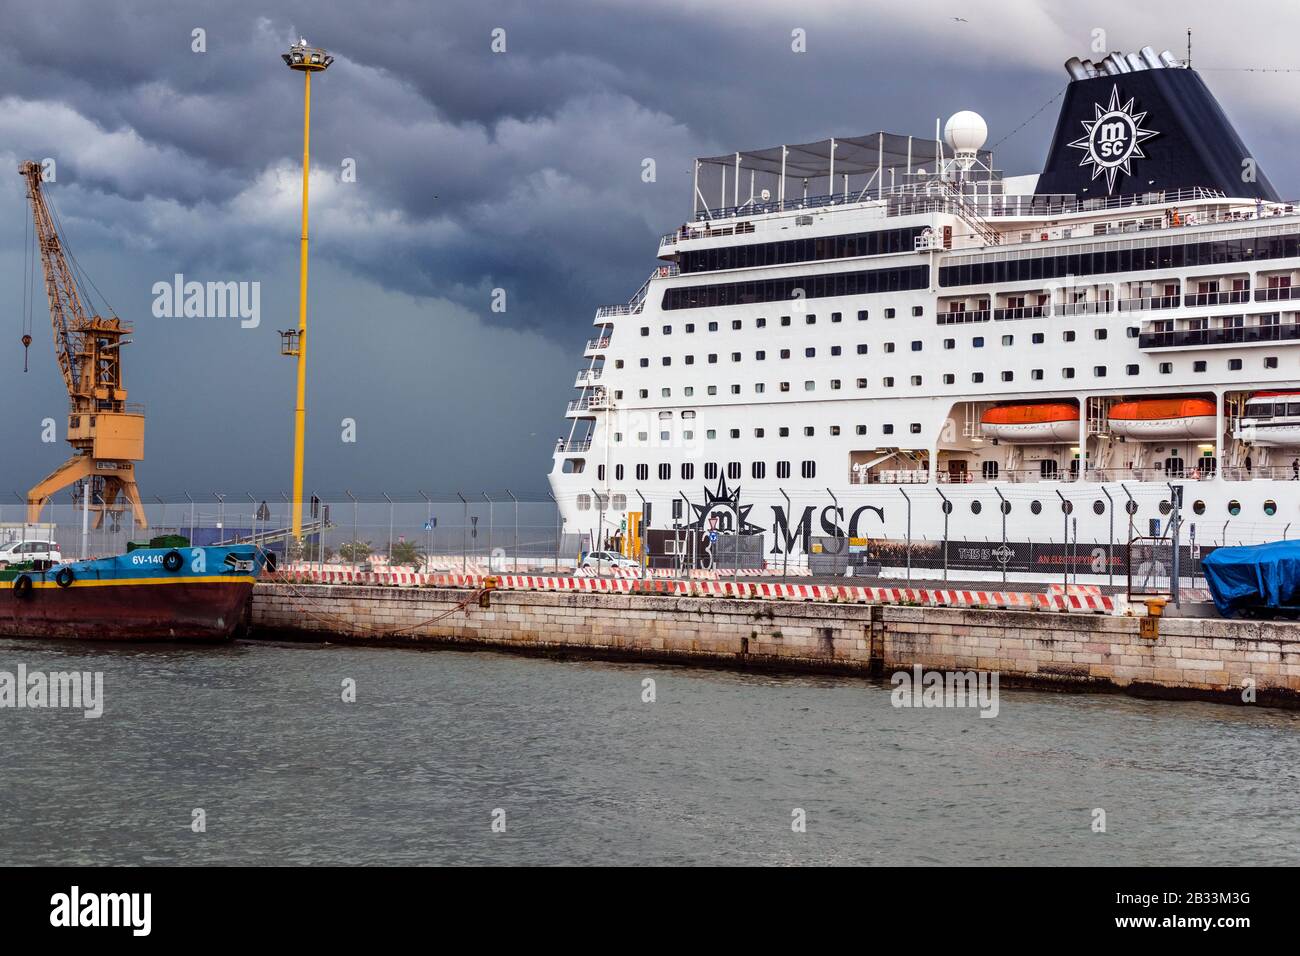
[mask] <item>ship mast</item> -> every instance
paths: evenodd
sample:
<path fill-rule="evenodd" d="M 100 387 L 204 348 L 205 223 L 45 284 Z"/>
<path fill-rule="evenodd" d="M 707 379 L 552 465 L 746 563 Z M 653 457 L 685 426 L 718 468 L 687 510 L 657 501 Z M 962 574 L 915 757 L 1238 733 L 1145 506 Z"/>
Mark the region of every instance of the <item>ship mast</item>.
<path fill-rule="evenodd" d="M 43 508 L 57 492 L 78 481 L 102 480 L 102 501 L 94 504 L 96 528 L 102 526 L 104 510 L 114 512 L 119 495 L 129 503 L 140 528 L 148 527 L 134 474 L 134 462 L 143 460 L 144 412 L 140 406 L 127 406 L 123 380 L 120 350 L 132 328 L 114 315 L 103 317 L 87 310 L 42 189 L 42 168 L 37 162 L 22 162 L 19 172 L 25 179 L 35 227 L 35 241 L 42 261 L 56 356 L 69 398 L 69 412 L 66 437 L 75 454 L 27 493 L 28 523 L 38 523 Z"/>

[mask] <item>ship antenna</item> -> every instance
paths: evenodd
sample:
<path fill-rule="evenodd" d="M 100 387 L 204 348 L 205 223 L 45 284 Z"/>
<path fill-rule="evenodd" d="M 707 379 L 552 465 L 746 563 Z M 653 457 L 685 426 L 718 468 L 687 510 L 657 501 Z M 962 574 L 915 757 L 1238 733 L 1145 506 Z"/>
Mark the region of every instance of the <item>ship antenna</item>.
<path fill-rule="evenodd" d="M 1190 28 L 1187 29 L 1187 68 L 1191 70 L 1192 64 L 1192 32 Z"/>

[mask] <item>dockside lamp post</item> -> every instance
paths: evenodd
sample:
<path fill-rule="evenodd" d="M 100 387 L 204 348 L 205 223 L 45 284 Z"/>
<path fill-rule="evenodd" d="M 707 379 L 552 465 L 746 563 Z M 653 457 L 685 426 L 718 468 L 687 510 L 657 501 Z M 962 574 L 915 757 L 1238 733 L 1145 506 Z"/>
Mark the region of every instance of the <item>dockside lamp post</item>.
<path fill-rule="evenodd" d="M 309 46 L 305 39 L 301 39 L 281 56 L 288 67 L 304 75 L 303 167 L 300 254 L 299 317 L 297 330 L 282 331 L 281 353 L 295 357 L 297 365 L 291 531 L 294 541 L 300 541 L 302 536 L 302 498 L 304 463 L 306 375 L 308 258 L 308 208 L 311 76 L 328 68 L 334 60 L 325 50 Z"/>

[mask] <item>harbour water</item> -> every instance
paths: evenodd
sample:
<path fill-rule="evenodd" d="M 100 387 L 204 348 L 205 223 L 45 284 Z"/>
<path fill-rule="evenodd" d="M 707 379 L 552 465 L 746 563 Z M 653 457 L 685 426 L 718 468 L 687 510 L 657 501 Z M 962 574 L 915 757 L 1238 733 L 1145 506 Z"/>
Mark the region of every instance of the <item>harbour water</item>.
<path fill-rule="evenodd" d="M 1300 715 L 1284 710 L 1002 689 L 997 717 L 981 718 L 977 709 L 913 709 L 892 707 L 888 682 L 743 674 L 710 669 L 546 660 L 488 652 L 245 643 L 208 647 L 116 647 L 0 640 L 0 671 L 90 671 L 104 674 L 104 716 L 91 720 L 74 710 L 0 708 L 0 862 L 6 864 L 386 864 L 555 863 L 920 864 L 1297 864 L 1300 855 Z M 807 832 L 792 831 L 794 809 L 806 810 Z M 1106 833 L 1092 832 L 1096 807 L 1106 813 Z M 206 832 L 192 831 L 195 809 L 204 811 Z M 356 702 L 344 702 L 344 681 L 355 681 Z M 505 832 L 492 832 L 496 809 L 504 810 Z M 646 678 L 654 679 L 655 701 L 643 702 Z"/>

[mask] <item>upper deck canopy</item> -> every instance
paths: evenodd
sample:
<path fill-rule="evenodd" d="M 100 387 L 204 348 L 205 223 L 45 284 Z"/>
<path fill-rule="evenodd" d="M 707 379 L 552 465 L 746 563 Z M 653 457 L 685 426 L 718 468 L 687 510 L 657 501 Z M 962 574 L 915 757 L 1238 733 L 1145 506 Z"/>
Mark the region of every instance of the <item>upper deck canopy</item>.
<path fill-rule="evenodd" d="M 933 177 L 941 163 L 953 160 L 953 150 L 933 139 L 878 131 L 864 136 L 828 139 L 805 144 L 791 144 L 696 159 L 693 218 L 704 210 L 745 211 L 738 207 L 763 209 L 805 198 L 845 195 L 853 199 L 879 198 L 881 190 L 911 182 L 923 171 Z M 972 174 L 985 179 L 993 167 L 991 150 L 980 150 Z M 768 190 L 768 200 L 763 200 L 762 191 Z"/>

